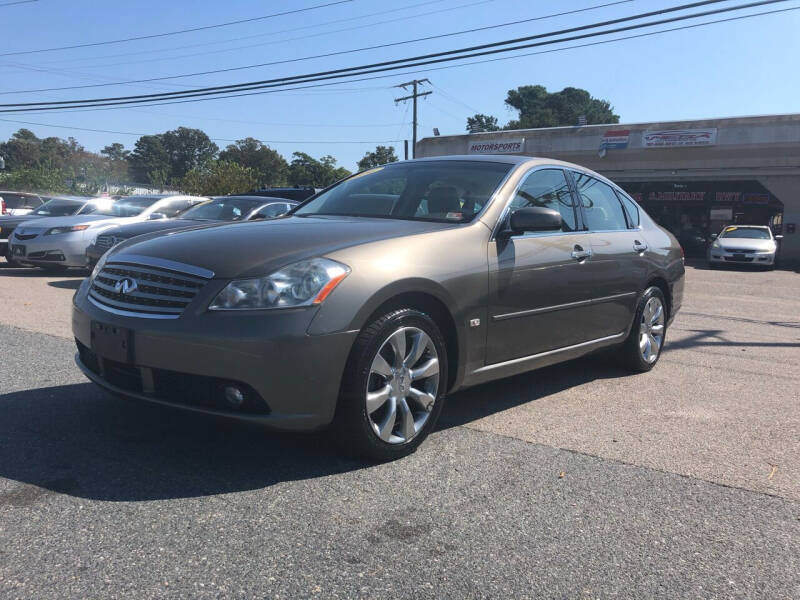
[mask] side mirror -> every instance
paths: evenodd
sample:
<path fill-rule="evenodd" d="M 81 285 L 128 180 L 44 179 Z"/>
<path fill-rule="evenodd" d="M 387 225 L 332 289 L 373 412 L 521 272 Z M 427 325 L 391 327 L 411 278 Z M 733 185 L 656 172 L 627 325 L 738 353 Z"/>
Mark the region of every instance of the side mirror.
<path fill-rule="evenodd" d="M 261 213 L 258 213 L 254 215 L 249 219 L 250 221 L 257 220 L 264 220 L 267 218 L 265 214 Z"/>
<path fill-rule="evenodd" d="M 712 233 L 710 237 L 711 237 L 712 241 L 713 240 L 717 239 L 718 235 L 719 234 L 713 233 Z"/>
<path fill-rule="evenodd" d="M 157 220 L 166 219 L 167 215 L 163 213 L 154 212 L 156 213 L 152 213 L 149 217 L 149 220 Z"/>
<path fill-rule="evenodd" d="M 782 240 L 784 236 L 781 234 L 779 234 L 774 236 L 775 240 Z"/>
<path fill-rule="evenodd" d="M 509 221 L 510 234 L 522 233 L 532 231 L 561 231 L 562 227 L 562 219 L 561 214 L 557 211 L 552 209 L 541 207 L 526 207 L 515 210 L 511 213 Z"/>

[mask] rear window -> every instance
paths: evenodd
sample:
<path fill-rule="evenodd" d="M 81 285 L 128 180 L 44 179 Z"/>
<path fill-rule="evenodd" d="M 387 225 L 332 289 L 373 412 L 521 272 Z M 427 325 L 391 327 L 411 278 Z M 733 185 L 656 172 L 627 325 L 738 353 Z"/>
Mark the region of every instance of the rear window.
<path fill-rule="evenodd" d="M 631 227 L 638 227 L 640 223 L 639 209 L 635 202 L 625 194 L 615 190 L 618 196 L 622 202 Z"/>
<path fill-rule="evenodd" d="M 37 196 L 31 196 L 23 194 L 19 194 L 10 192 L 0 192 L 0 197 L 5 201 L 6 209 L 30 209 L 38 207 L 42 204 L 42 200 Z"/>

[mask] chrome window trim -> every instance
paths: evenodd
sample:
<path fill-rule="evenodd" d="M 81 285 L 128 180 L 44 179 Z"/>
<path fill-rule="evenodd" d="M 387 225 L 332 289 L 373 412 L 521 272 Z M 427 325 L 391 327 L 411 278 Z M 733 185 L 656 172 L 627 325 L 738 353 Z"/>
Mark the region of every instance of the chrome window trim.
<path fill-rule="evenodd" d="M 531 309 L 509 313 L 494 315 L 491 317 L 493 322 L 533 315 L 585 306 L 593 305 L 633 296 L 635 296 L 637 292 L 626 292 L 603 297 L 593 298 L 574 302 Z"/>
<path fill-rule="evenodd" d="M 123 254 L 111 255 L 106 262 L 106 264 L 128 264 L 134 266 L 139 265 L 155 267 L 172 271 L 178 273 L 183 273 L 211 280 L 215 274 L 213 271 L 192 265 L 187 264 L 160 258 L 134 254 Z"/>
<path fill-rule="evenodd" d="M 476 374 L 512 365 L 535 360 L 551 355 L 584 347 L 624 337 L 627 333 L 624 331 L 619 333 L 568 346 L 563 347 L 535 354 L 487 365 L 476 370 L 472 374 Z"/>
<path fill-rule="evenodd" d="M 534 173 L 541 170 L 552 169 L 560 170 L 564 174 L 565 180 L 570 188 L 572 194 L 572 187 L 565 171 L 565 166 L 554 164 L 541 164 L 533 167 L 521 175 L 519 182 L 514 188 L 506 201 L 505 205 L 492 230 L 489 242 L 496 241 L 499 232 L 502 224 L 508 216 L 511 204 L 525 181 Z M 536 237 L 579 234 L 588 232 L 584 230 L 578 230 L 569 232 L 533 232 L 512 236 L 516 239 L 522 239 L 530 237 Z M 574 205 L 577 224 L 582 225 L 582 220 L 579 215 L 578 207 Z M 573 202 L 576 200 L 573 195 Z M 489 202 L 484 208 L 489 205 Z"/>

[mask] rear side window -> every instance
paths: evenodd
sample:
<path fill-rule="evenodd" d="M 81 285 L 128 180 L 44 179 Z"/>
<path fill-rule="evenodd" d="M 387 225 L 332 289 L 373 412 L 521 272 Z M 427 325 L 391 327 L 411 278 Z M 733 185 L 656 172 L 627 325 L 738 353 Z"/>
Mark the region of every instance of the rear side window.
<path fill-rule="evenodd" d="M 585 219 L 587 228 L 595 231 L 624 230 L 628 227 L 623 207 L 613 188 L 599 180 L 579 172 L 573 172 L 574 177 Z"/>
<path fill-rule="evenodd" d="M 527 207 L 542 207 L 559 211 L 562 217 L 562 231 L 575 231 L 577 227 L 573 198 L 563 170 L 559 169 L 542 169 L 534 172 L 527 176 L 510 205 L 512 210 Z"/>
<path fill-rule="evenodd" d="M 284 203 L 274 203 L 263 207 L 258 211 L 257 215 L 263 215 L 267 218 L 274 218 L 284 214 L 291 208 L 291 205 Z"/>
<path fill-rule="evenodd" d="M 37 196 L 31 196 L 6 192 L 0 193 L 0 195 L 5 202 L 7 209 L 31 209 L 39 207 L 42 203 L 42 200 Z"/>
<path fill-rule="evenodd" d="M 617 191 L 617 195 L 622 202 L 630 225 L 633 228 L 638 227 L 640 223 L 639 209 L 635 202 L 625 194 Z"/>

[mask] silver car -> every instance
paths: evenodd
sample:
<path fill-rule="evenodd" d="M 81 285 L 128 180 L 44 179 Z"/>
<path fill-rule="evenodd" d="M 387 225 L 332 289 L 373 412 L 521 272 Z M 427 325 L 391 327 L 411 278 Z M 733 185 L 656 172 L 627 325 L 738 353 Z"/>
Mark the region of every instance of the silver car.
<path fill-rule="evenodd" d="M 778 240 L 783 239 L 781 235 L 774 235 L 769 227 L 753 225 L 731 225 L 724 228 L 719 235 L 711 235 L 714 240 L 709 249 L 707 258 L 709 267 L 713 268 L 721 264 L 734 264 L 760 266 L 771 268 L 775 267 Z"/>
<path fill-rule="evenodd" d="M 143 195 L 124 198 L 86 215 L 47 218 L 24 222 L 18 226 L 9 240 L 11 258 L 15 261 L 48 269 L 60 269 L 70 267 L 87 267 L 86 251 L 100 233 L 113 226 L 141 221 L 176 217 L 200 202 L 205 202 L 209 198 L 180 195 Z"/>

